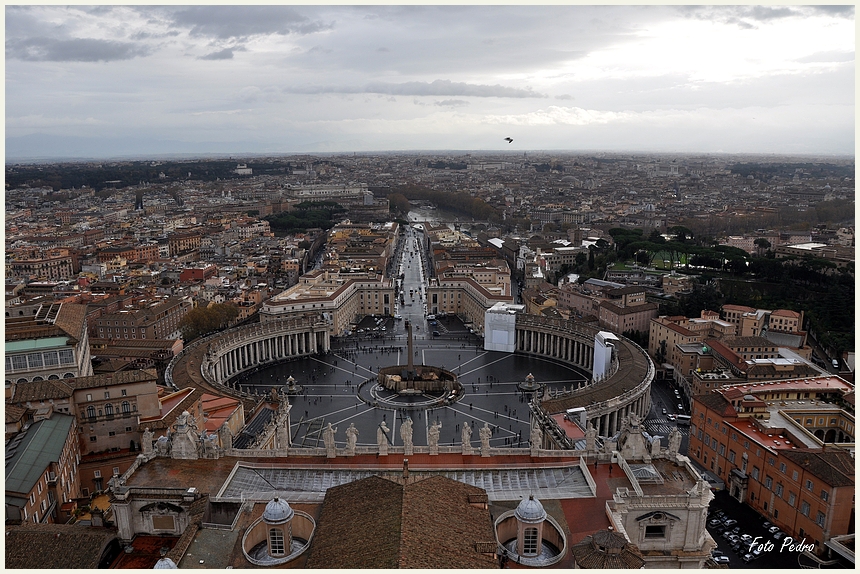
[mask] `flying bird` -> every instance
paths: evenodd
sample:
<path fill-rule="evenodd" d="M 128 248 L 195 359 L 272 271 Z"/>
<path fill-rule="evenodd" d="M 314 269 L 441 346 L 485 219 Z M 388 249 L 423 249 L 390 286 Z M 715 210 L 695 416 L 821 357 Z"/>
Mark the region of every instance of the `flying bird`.
<path fill-rule="evenodd" d="M 509 144 L 513 142 L 513 139 L 509 137 L 504 138 Z"/>

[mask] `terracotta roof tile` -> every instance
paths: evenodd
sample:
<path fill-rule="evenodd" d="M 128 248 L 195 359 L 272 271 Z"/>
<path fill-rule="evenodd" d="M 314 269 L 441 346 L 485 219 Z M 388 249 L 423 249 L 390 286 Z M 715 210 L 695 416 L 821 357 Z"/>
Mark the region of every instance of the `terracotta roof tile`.
<path fill-rule="evenodd" d="M 94 528 L 78 525 L 42 524 L 28 523 L 19 527 L 7 528 L 5 540 L 5 568 L 14 569 L 28 568 L 35 569 L 57 568 L 80 569 L 94 569 L 98 567 L 103 553 L 111 542 L 116 539 L 116 532 L 103 528 Z"/>
<path fill-rule="evenodd" d="M 485 492 L 484 490 L 439 476 L 402 484 L 376 476 L 361 480 L 329 489 L 325 497 L 307 566 L 313 568 L 488 568 L 496 567 L 495 557 L 478 551 L 495 540 L 488 509 L 471 505 L 469 499 Z"/>

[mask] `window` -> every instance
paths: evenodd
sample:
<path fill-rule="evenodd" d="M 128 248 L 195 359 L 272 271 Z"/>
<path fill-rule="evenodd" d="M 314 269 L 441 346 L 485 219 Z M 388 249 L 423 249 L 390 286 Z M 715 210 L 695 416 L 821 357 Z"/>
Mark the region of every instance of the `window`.
<path fill-rule="evenodd" d="M 805 516 L 809 516 L 810 509 L 810 505 L 805 501 L 803 501 L 801 505 L 800 512 Z"/>
<path fill-rule="evenodd" d="M 716 438 L 712 438 L 711 441 L 711 447 L 715 452 L 717 449 L 717 442 Z"/>
<path fill-rule="evenodd" d="M 798 471 L 794 470 L 792 474 L 792 480 L 797 481 L 799 476 Z"/>
<path fill-rule="evenodd" d="M 269 531 L 269 539 L 270 553 L 273 555 L 284 555 L 285 551 L 285 547 L 283 531 L 278 528 L 271 528 Z"/>
<path fill-rule="evenodd" d="M 30 504 L 31 506 L 35 504 L 35 493 L 31 493 L 30 496 Z"/>
<path fill-rule="evenodd" d="M 111 437 L 116 435 L 116 432 L 114 431 L 109 431 L 109 436 L 111 436 Z"/>
<path fill-rule="evenodd" d="M 96 415 L 95 407 L 91 405 L 86 408 L 87 417 L 91 419 L 95 419 Z"/>
<path fill-rule="evenodd" d="M 778 509 L 774 508 L 773 513 L 773 515 L 775 519 L 779 517 Z"/>
<path fill-rule="evenodd" d="M 825 514 L 821 512 L 818 512 L 817 515 L 816 522 L 819 526 L 823 527 L 824 526 L 825 518 Z"/>
<path fill-rule="evenodd" d="M 105 391 L 104 393 L 104 397 L 105 399 L 109 399 L 110 397 L 110 393 L 109 391 Z"/>
<path fill-rule="evenodd" d="M 86 401 L 92 401 L 92 394 L 86 394 Z"/>
<path fill-rule="evenodd" d="M 523 556 L 535 556 L 538 552 L 538 532 L 537 528 L 529 527 L 530 528 L 525 528 L 523 538 Z"/>
<path fill-rule="evenodd" d="M 37 484 L 37 489 L 39 494 L 41 494 L 43 489 L 41 479 Z"/>
<path fill-rule="evenodd" d="M 771 489 L 773 483 L 772 478 L 773 477 L 767 476 L 765 478 L 765 486 L 767 489 Z"/>
<path fill-rule="evenodd" d="M 829 497 L 828 493 L 826 490 L 822 490 L 821 493 L 820 497 L 823 501 L 827 501 Z"/>
<path fill-rule="evenodd" d="M 665 538 L 666 526 L 664 525 L 646 525 L 645 530 L 645 539 L 661 538 Z"/>
<path fill-rule="evenodd" d="M 807 490 L 812 491 L 814 490 L 814 485 L 812 481 L 810 480 L 806 480 L 805 485 L 807 489 Z"/>
<path fill-rule="evenodd" d="M 782 497 L 783 491 L 783 486 L 781 483 L 777 483 L 775 492 L 776 496 Z"/>
<path fill-rule="evenodd" d="M 757 467 L 753 467 L 751 475 L 754 480 L 758 480 L 759 476 L 759 470 Z"/>
<path fill-rule="evenodd" d="M 750 444 L 748 440 L 745 440 L 743 444 L 745 450 L 749 450 L 750 446 Z"/>
<path fill-rule="evenodd" d="M 767 461 L 770 466 L 774 466 L 775 464 L 775 459 L 772 457 L 768 457 L 768 461 Z"/>
<path fill-rule="evenodd" d="M 780 463 L 779 467 L 780 473 L 781 471 L 784 475 L 787 471 L 787 467 L 785 463 Z"/>
<path fill-rule="evenodd" d="M 111 417 L 114 413 L 114 408 L 112 404 L 109 403 L 105 405 L 105 414 Z"/>
<path fill-rule="evenodd" d="M 126 389 L 122 389 L 121 392 L 121 396 L 127 396 L 127 391 Z"/>
<path fill-rule="evenodd" d="M 130 403 L 127 401 L 123 401 L 121 405 L 121 410 L 123 414 L 127 414 L 131 412 L 131 410 Z"/>
<path fill-rule="evenodd" d="M 95 470 L 94 472 L 94 476 L 95 478 L 99 478 L 101 477 L 101 473 L 100 470 Z"/>
<path fill-rule="evenodd" d="M 89 439 L 90 442 L 96 442 L 97 438 L 96 436 L 90 436 Z"/>
<path fill-rule="evenodd" d="M 738 436 L 736 432 L 735 434 L 734 431 L 731 435 L 731 439 L 732 441 L 736 441 L 738 440 Z"/>
<path fill-rule="evenodd" d="M 119 469 L 119 467 L 113 467 L 112 472 L 113 475 L 118 475 L 120 474 Z"/>
<path fill-rule="evenodd" d="M 719 445 L 719 453 L 721 456 L 725 454 L 725 445 L 721 443 Z"/>
<path fill-rule="evenodd" d="M 788 501 L 789 505 L 794 506 L 796 499 L 796 495 L 792 492 L 790 492 Z"/>

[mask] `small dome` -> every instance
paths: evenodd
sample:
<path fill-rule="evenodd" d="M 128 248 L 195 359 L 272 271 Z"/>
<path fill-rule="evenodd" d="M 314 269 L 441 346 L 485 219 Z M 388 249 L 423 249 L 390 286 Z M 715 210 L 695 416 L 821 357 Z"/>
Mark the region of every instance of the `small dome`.
<path fill-rule="evenodd" d="M 169 558 L 165 557 L 161 557 L 158 561 L 154 566 L 153 569 L 178 569 L 177 565 Z"/>
<path fill-rule="evenodd" d="M 267 504 L 262 516 L 263 521 L 268 524 L 282 524 L 292 519 L 294 512 L 286 501 L 278 498 L 275 498 Z"/>
<path fill-rule="evenodd" d="M 515 512 L 516 518 L 522 522 L 534 524 L 542 522 L 546 519 L 547 514 L 540 502 L 530 495 L 527 501 L 525 498 L 518 506 Z"/>

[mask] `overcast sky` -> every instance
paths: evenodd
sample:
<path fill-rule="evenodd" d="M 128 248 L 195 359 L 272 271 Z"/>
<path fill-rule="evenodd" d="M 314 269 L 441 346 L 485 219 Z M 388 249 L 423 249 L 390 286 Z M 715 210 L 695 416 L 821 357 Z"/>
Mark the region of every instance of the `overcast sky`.
<path fill-rule="evenodd" d="M 256 6 L 72 6 L 6 6 L 6 158 L 40 155 L 328 152 L 395 150 L 573 150 L 854 154 L 854 78 L 855 27 L 853 6 L 693 6 Z"/>

